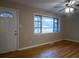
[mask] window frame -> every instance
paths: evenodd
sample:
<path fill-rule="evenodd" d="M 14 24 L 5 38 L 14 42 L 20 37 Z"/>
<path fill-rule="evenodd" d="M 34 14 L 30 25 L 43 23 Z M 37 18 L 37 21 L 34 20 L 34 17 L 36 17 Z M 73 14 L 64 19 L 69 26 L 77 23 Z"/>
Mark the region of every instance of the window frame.
<path fill-rule="evenodd" d="M 0 17 L 3 18 L 14 18 L 14 16 L 12 12 L 6 11 L 1 11 L 0 13 Z"/>
<path fill-rule="evenodd" d="M 61 23 L 60 23 L 60 18 L 56 16 L 41 15 L 42 14 L 38 15 L 38 14 L 34 14 L 33 18 L 35 19 L 34 17 L 36 16 L 40 16 L 41 20 L 40 20 L 40 27 L 36 27 L 40 29 L 40 32 L 39 33 L 35 33 L 33 29 L 33 32 L 34 34 L 50 34 L 50 33 L 60 33 L 60 25 Z M 58 21 L 57 24 L 58 26 L 57 26 L 57 32 L 54 32 L 54 29 L 53 32 L 44 33 L 42 32 L 42 17 L 47 17 L 50 18 L 51 17 L 51 18 L 57 18 Z M 33 20 L 33 24 L 35 21 Z M 35 29 L 35 27 L 33 27 Z M 37 22 L 38 22 L 38 21 Z M 54 22 L 54 21 L 53 21 Z M 54 23 L 53 24 L 54 24 Z M 54 27 L 53 28 L 54 28 Z"/>

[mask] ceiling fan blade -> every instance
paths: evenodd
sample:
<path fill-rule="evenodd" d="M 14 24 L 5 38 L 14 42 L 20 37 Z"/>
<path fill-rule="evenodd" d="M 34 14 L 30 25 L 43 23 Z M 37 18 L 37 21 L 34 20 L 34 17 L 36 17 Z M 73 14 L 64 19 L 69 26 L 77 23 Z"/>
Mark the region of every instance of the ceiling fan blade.
<path fill-rule="evenodd" d="M 65 0 L 65 2 L 70 2 L 72 0 Z"/>
<path fill-rule="evenodd" d="M 77 6 L 79 6 L 79 4 L 74 5 Z"/>
<path fill-rule="evenodd" d="M 66 8 L 62 8 L 64 9 L 58 10 L 59 12 L 64 10 Z"/>
<path fill-rule="evenodd" d="M 64 4 L 63 2 L 59 2 L 61 3 L 57 3 L 52 7 L 55 8 L 62 8 Z"/>

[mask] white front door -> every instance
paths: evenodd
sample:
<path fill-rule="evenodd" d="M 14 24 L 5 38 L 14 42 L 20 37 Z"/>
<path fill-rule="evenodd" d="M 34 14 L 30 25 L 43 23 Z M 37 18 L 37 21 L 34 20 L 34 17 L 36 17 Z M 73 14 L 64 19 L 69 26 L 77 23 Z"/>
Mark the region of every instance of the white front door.
<path fill-rule="evenodd" d="M 18 33 L 17 35 L 18 32 L 17 25 L 17 16 L 15 12 L 11 10 L 9 8 L 7 11 L 7 7 L 5 10 L 4 8 L 0 10 L 0 54 L 3 53 L 4 53 L 17 50 L 18 44 L 18 39 L 17 41 L 18 37 Z M 8 11 L 10 10 L 10 12 Z"/>

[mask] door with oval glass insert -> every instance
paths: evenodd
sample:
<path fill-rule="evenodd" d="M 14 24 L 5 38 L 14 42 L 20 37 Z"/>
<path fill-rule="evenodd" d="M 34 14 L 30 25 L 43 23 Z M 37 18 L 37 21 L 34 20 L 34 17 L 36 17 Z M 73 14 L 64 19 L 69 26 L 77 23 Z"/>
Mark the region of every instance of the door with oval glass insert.
<path fill-rule="evenodd" d="M 16 10 L 14 10 L 6 8 L 1 8 L 0 11 L 0 54 L 3 53 L 4 53 L 17 50 L 18 44 L 17 45 L 18 41 L 18 39 L 17 41 L 18 37 L 17 32 L 18 34 L 17 25 L 17 16 L 16 12 L 17 14 Z"/>

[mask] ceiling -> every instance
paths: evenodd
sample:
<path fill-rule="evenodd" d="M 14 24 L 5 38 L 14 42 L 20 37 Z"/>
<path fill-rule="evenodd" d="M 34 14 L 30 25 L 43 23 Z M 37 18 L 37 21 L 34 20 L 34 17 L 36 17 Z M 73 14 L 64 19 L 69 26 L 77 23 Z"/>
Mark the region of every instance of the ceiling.
<path fill-rule="evenodd" d="M 53 12 L 60 14 L 65 14 L 64 11 L 65 10 L 61 10 L 65 8 L 64 1 L 66 0 L 7 0 L 7 1 L 21 4 L 28 5 L 33 7 L 42 9 L 46 11 Z M 78 2 L 77 1 L 77 3 L 78 3 Z"/>

